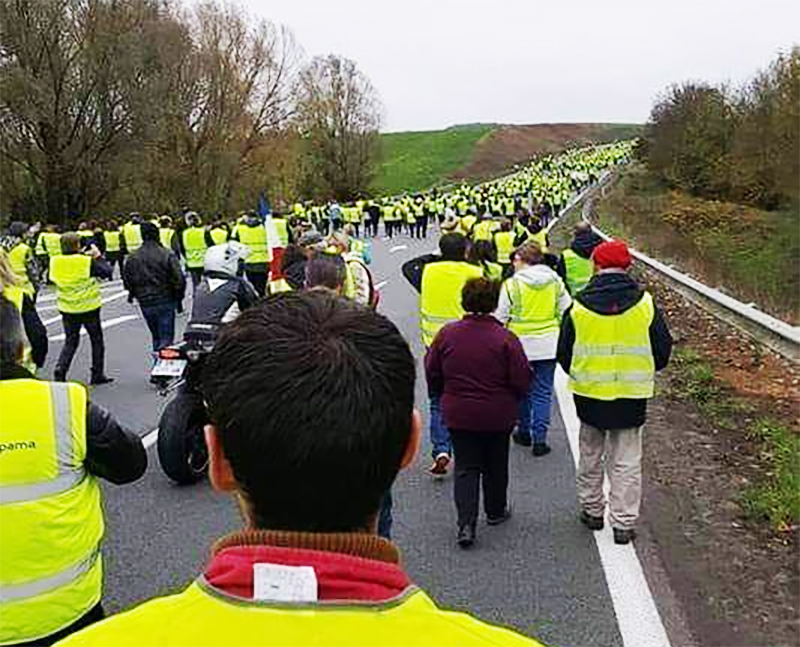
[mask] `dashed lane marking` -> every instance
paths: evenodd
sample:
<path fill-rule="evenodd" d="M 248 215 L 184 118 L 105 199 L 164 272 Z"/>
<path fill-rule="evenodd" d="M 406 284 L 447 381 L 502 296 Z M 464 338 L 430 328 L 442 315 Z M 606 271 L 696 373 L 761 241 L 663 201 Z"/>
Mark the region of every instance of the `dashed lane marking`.
<path fill-rule="evenodd" d="M 632 544 L 622 545 L 614 544 L 612 531 L 607 518 L 604 530 L 592 533 L 595 539 L 621 635 L 625 647 L 670 647 L 670 642 L 644 575 L 639 559 Z M 558 366 L 555 378 L 555 388 L 558 402 L 576 468 L 579 461 L 579 422 L 572 397 L 567 388 L 567 374 Z M 608 480 L 604 479 L 604 489 L 608 495 Z"/>
<path fill-rule="evenodd" d="M 378 283 L 374 286 L 376 290 L 377 289 L 381 289 L 382 288 L 390 282 L 387 280 L 385 280 Z"/>
<path fill-rule="evenodd" d="M 391 247 L 389 250 L 390 253 L 395 253 L 395 252 L 407 249 L 409 247 L 406 245 L 398 245 Z"/>
<path fill-rule="evenodd" d="M 138 319 L 138 315 L 125 315 L 101 322 L 101 328 L 104 330 L 127 322 L 133 320 Z M 63 333 L 47 337 L 49 341 L 61 341 L 65 340 L 65 334 Z M 80 333 L 82 336 L 87 334 L 85 328 L 82 328 Z"/>

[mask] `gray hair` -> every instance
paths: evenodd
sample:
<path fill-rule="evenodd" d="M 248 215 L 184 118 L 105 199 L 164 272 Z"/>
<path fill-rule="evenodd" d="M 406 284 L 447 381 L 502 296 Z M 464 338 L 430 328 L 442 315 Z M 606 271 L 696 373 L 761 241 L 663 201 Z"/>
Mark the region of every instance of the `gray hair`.
<path fill-rule="evenodd" d="M 0 295 L 0 361 L 4 364 L 17 364 L 21 360 L 25 342 L 20 313 L 14 304 L 4 297 Z"/>

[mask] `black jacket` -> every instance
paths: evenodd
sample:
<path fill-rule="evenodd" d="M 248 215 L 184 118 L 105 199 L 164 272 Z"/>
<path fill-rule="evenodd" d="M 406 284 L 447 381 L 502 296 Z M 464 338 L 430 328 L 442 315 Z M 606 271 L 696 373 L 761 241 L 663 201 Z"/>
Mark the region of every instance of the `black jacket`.
<path fill-rule="evenodd" d="M 124 484 L 138 480 L 145 472 L 147 465 L 147 455 L 141 439 L 135 434 L 122 428 L 113 416 L 102 407 L 87 402 L 86 425 L 87 453 L 84 464 L 89 473 L 116 484 Z M 0 364 L 0 380 L 23 379 L 34 379 L 33 375 L 20 366 Z"/>
<path fill-rule="evenodd" d="M 422 279 L 424 268 L 427 264 L 444 260 L 442 256 L 437 254 L 428 254 L 409 260 L 403 264 L 401 270 L 404 276 L 417 292 L 421 293 Z"/>
<path fill-rule="evenodd" d="M 31 358 L 37 367 L 41 368 L 44 365 L 48 349 L 48 337 L 46 328 L 40 318 L 33 301 L 27 294 L 24 294 L 21 315 L 23 326 L 31 348 Z"/>
<path fill-rule="evenodd" d="M 635 281 L 625 273 L 595 274 L 585 289 L 575 297 L 585 308 L 600 314 L 620 314 L 639 303 L 644 293 Z M 579 420 L 600 429 L 619 429 L 642 426 L 645 422 L 647 399 L 620 399 L 612 401 L 602 401 L 575 394 L 574 399 Z M 665 320 L 656 306 L 654 316 L 649 331 L 650 340 L 656 371 L 666 368 L 671 353 L 672 339 Z M 563 315 L 557 350 L 557 360 L 566 373 L 570 372 L 575 336 L 570 307 Z"/>
<path fill-rule="evenodd" d="M 582 258 L 589 259 L 594 250 L 603 240 L 600 236 L 593 231 L 577 233 L 569 248 Z M 566 264 L 562 253 L 559 257 L 557 262 L 556 271 L 563 280 L 566 281 Z"/>
<path fill-rule="evenodd" d="M 213 325 L 219 325 L 229 312 L 233 312 L 232 308 L 236 306 L 239 312 L 243 311 L 253 305 L 258 299 L 258 295 L 250 283 L 241 277 L 232 278 L 226 274 L 214 272 L 206 272 L 196 290 L 193 299 L 193 304 L 189 327 L 194 324 Z"/>
<path fill-rule="evenodd" d="M 158 243 L 150 240 L 144 242 L 140 248 L 126 258 L 123 268 L 122 276 L 125 289 L 145 307 L 174 303 L 178 304 L 182 301 L 185 290 L 185 278 L 181 271 L 179 260 L 175 254 Z"/>

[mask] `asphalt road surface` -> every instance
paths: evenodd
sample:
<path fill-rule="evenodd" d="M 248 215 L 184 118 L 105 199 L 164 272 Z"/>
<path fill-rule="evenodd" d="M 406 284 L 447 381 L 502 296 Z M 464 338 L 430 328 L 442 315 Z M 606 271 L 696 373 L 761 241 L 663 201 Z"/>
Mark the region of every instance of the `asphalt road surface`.
<path fill-rule="evenodd" d="M 455 543 L 456 522 L 451 477 L 437 483 L 427 474 L 431 454 L 427 441 L 414 465 L 400 476 L 394 488 L 394 537 L 411 578 L 445 607 L 467 610 L 482 618 L 516 628 L 551 645 L 623 645 L 623 640 L 595 538 L 578 522 L 574 483 L 574 463 L 558 406 L 555 402 L 549 440 L 554 451 L 546 457 L 534 458 L 528 450 L 512 445 L 510 464 L 510 494 L 514 515 L 508 523 L 492 529 L 481 521 L 475 548 L 464 552 Z M 214 493 L 206 481 L 191 487 L 176 487 L 161 473 L 154 447 L 150 446 L 148 471 L 138 483 L 124 486 L 104 485 L 107 528 L 104 549 L 106 574 L 105 603 L 108 612 L 120 611 L 148 598 L 182 590 L 203 568 L 215 539 L 242 526 L 238 510 L 232 498 Z M 104 285 L 102 319 L 106 324 L 106 371 L 116 382 L 92 389 L 91 399 L 111 410 L 121 422 L 144 437 L 154 429 L 165 402 L 147 382 L 150 338 L 137 307 L 128 304 L 119 281 Z M 390 241 L 374 240 L 372 271 L 382 294 L 380 310 L 393 320 L 409 341 L 418 360 L 417 403 L 427 420 L 427 408 L 418 325 L 418 297 L 399 272 L 402 261 L 435 249 L 438 235 L 431 231 L 427 240 L 415 241 L 403 236 Z M 40 377 L 49 378 L 61 347 L 61 325 L 52 296 L 45 293 L 38 306 L 51 338 L 48 362 Z M 83 382 L 89 379 L 89 340 L 84 336 L 68 377 Z"/>

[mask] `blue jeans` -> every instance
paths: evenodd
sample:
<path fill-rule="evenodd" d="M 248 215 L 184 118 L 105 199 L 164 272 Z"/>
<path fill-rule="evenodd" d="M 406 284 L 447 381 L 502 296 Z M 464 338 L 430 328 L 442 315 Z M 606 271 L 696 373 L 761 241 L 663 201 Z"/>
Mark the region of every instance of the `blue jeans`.
<path fill-rule="evenodd" d="M 527 398 L 521 401 L 519 409 L 519 427 L 518 434 L 524 438 L 531 437 L 534 443 L 545 443 L 550 422 L 556 359 L 530 361 L 529 364 L 532 374 Z"/>
<path fill-rule="evenodd" d="M 391 489 L 386 493 L 382 499 L 379 512 L 377 530 L 379 536 L 387 539 L 391 539 L 391 531 L 393 520 L 392 510 L 393 508 L 393 501 Z"/>
<path fill-rule="evenodd" d="M 175 303 L 167 303 L 165 304 L 150 306 L 141 306 L 142 313 L 152 337 L 152 347 L 154 352 L 172 344 L 174 342 L 175 320 L 175 315 L 176 307 Z"/>
<path fill-rule="evenodd" d="M 432 447 L 432 457 L 434 458 L 442 452 L 452 456 L 452 448 L 449 430 L 445 426 L 442 419 L 441 408 L 441 394 L 435 394 L 429 390 L 430 439 Z"/>

